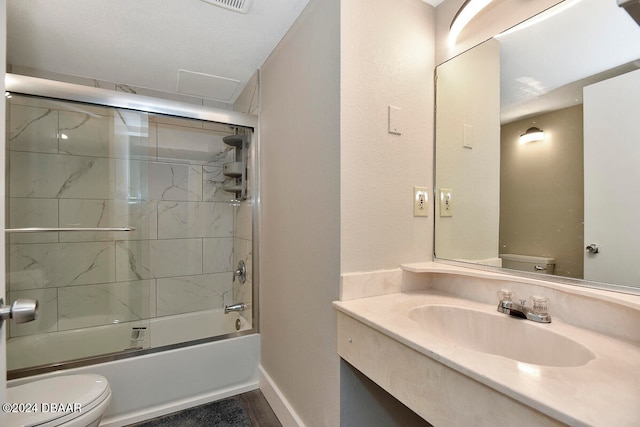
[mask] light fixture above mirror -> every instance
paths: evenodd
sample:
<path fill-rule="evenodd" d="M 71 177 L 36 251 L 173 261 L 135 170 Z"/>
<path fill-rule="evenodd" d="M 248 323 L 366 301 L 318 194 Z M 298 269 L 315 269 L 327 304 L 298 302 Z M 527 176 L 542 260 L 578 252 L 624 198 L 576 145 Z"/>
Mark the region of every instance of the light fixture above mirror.
<path fill-rule="evenodd" d="M 455 45 L 458 36 L 467 24 L 483 9 L 490 4 L 494 0 L 466 0 L 462 5 L 454 17 L 450 26 L 449 41 L 449 45 Z"/>

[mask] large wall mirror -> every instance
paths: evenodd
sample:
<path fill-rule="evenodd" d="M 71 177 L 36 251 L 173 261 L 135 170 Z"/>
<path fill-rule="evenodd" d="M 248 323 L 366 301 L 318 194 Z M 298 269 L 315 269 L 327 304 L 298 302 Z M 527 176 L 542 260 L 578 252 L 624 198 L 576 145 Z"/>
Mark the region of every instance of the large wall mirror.
<path fill-rule="evenodd" d="M 640 25 L 614 0 L 567 0 L 438 66 L 436 94 L 436 172 L 435 258 L 512 269 L 528 273 L 550 274 L 588 285 L 640 293 L 640 105 Z"/>

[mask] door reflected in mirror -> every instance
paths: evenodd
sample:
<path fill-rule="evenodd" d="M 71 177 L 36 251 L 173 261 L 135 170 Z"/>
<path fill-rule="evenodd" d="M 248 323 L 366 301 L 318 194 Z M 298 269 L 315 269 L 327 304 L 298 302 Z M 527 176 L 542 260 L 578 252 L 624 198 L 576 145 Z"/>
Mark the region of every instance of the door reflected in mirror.
<path fill-rule="evenodd" d="M 640 27 L 615 0 L 568 0 L 438 66 L 436 100 L 436 193 L 445 188 L 456 205 L 452 215 L 443 216 L 436 206 L 435 258 L 506 268 L 588 281 L 581 283 L 628 291 L 640 287 L 640 269 L 635 266 L 635 260 L 640 254 L 640 223 L 635 216 L 640 200 L 640 131 L 637 125 L 640 109 Z M 592 243 L 600 249 L 596 252 L 585 250 Z"/>

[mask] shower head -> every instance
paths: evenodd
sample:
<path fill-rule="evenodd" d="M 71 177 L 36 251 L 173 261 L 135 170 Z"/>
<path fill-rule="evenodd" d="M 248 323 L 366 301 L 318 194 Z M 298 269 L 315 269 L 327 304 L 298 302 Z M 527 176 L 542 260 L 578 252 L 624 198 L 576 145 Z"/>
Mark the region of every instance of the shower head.
<path fill-rule="evenodd" d="M 632 18 L 640 25 L 640 0 L 618 0 L 618 6 L 623 7 Z"/>

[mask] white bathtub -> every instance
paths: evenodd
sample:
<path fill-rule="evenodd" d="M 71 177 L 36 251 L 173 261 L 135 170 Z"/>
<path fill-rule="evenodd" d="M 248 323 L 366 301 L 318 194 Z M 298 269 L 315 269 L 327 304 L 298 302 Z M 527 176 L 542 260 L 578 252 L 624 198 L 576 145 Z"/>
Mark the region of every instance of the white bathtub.
<path fill-rule="evenodd" d="M 102 355 L 134 348 L 153 348 L 211 337 L 229 334 L 236 332 L 236 320 L 240 319 L 240 332 L 251 329 L 250 323 L 237 313 L 224 314 L 222 308 L 162 317 L 142 321 L 130 322 L 11 338 L 7 342 L 7 367 L 9 371 L 31 367 Z M 132 341 L 132 329 L 144 327 L 140 340 Z"/>
<path fill-rule="evenodd" d="M 8 381 L 8 387 L 54 376 L 82 373 L 96 373 L 107 377 L 112 391 L 112 400 L 100 426 L 118 427 L 166 414 L 193 406 L 221 399 L 258 388 L 259 334 L 250 334 L 243 336 L 169 350 L 83 367 Z M 151 342 L 155 345 L 166 345 L 211 336 L 213 324 L 233 323 L 233 330 L 224 333 L 235 332 L 235 320 L 239 317 L 235 314 L 226 315 L 212 311 L 154 319 L 151 324 Z M 88 339 L 95 341 L 96 337 L 87 333 L 96 328 L 84 329 Z M 218 323 L 210 322 L 212 318 L 221 316 Z M 65 347 L 57 342 L 56 351 Z M 243 319 L 243 328 L 251 328 Z M 84 330 L 72 331 L 77 335 Z M 130 339 L 130 326 L 126 341 Z M 39 353 L 44 353 L 41 346 Z"/>

